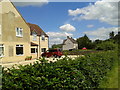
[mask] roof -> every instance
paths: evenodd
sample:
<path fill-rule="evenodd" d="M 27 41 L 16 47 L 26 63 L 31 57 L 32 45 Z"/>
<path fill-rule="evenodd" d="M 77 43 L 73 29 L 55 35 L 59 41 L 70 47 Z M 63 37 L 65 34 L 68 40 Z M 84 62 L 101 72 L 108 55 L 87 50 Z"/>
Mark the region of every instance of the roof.
<path fill-rule="evenodd" d="M 67 40 L 68 39 L 72 42 L 76 44 L 77 44 L 76 40 L 74 40 L 71 36 L 71 38 L 67 36 L 67 39 L 66 38 L 63 42 L 64 45 Z"/>
<path fill-rule="evenodd" d="M 38 36 L 45 35 L 47 38 L 48 36 L 39 26 L 35 24 L 27 23 L 30 28 L 31 36 L 32 34 L 32 32 L 35 31 L 36 32 Z"/>
<path fill-rule="evenodd" d="M 38 44 L 31 42 L 31 46 L 38 46 Z"/>

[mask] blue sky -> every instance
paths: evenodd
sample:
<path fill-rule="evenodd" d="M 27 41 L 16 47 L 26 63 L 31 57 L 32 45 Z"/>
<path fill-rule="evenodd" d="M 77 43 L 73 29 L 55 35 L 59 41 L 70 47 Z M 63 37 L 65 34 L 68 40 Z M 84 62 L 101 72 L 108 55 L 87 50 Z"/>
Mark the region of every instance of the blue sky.
<path fill-rule="evenodd" d="M 117 13 L 118 13 L 116 9 L 117 9 L 116 3 L 104 2 L 91 2 L 93 3 L 87 2 L 47 2 L 49 3 L 45 4 L 39 6 L 39 4 L 31 4 L 23 5 L 25 6 L 15 4 L 18 10 L 22 15 L 23 17 L 27 22 L 39 25 L 50 37 L 50 45 L 62 43 L 62 41 L 67 37 L 65 36 L 70 36 L 74 38 L 78 38 L 83 36 L 86 33 L 91 40 L 100 39 L 107 39 L 108 37 L 109 32 L 114 31 L 117 33 Z M 103 5 L 102 7 L 100 6 Z M 104 1 L 106 0 L 102 0 Z"/>

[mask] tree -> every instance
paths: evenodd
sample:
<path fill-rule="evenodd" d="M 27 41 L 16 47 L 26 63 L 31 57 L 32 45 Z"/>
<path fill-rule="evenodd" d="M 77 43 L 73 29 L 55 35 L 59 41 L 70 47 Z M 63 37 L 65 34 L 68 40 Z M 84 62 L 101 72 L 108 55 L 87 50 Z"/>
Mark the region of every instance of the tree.
<path fill-rule="evenodd" d="M 84 36 L 77 39 L 78 44 L 78 48 L 81 49 L 84 47 L 89 48 L 87 49 L 92 49 L 94 46 L 92 42 L 87 36 L 86 33 Z"/>
<path fill-rule="evenodd" d="M 52 44 L 52 49 L 58 48 L 62 48 L 62 44 L 54 44 L 53 46 Z"/>
<path fill-rule="evenodd" d="M 113 50 L 117 48 L 117 45 L 110 41 L 105 41 L 107 42 L 103 42 L 101 43 L 96 46 L 96 50 Z"/>
<path fill-rule="evenodd" d="M 114 37 L 114 32 L 113 31 L 110 33 L 109 34 L 110 39 L 113 39 Z"/>

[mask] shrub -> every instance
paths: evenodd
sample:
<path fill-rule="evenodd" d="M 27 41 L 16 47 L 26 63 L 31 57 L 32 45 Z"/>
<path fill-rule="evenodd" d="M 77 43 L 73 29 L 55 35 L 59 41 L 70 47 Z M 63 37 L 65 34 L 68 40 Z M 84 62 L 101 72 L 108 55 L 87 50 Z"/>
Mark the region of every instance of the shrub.
<path fill-rule="evenodd" d="M 28 89 L 32 90 L 51 89 L 78 89 L 83 88 L 81 89 L 88 88 L 96 88 L 98 87 L 101 80 L 105 77 L 107 72 L 111 69 L 114 64 L 114 60 L 118 60 L 117 53 L 114 51 L 109 51 L 105 52 L 102 52 L 94 54 L 89 54 L 84 57 L 79 57 L 75 59 L 73 59 L 66 57 L 55 62 L 50 62 L 49 64 L 45 58 L 44 58 L 39 61 L 35 62 L 33 66 L 32 64 L 23 66 L 22 65 L 18 66 L 20 68 L 18 69 L 13 68 L 6 70 L 3 69 L 3 90 L 12 89 Z"/>
<path fill-rule="evenodd" d="M 110 41 L 106 42 L 103 42 L 99 44 L 96 46 L 96 50 L 112 50 L 116 49 L 117 45 L 112 42 L 108 42 Z"/>

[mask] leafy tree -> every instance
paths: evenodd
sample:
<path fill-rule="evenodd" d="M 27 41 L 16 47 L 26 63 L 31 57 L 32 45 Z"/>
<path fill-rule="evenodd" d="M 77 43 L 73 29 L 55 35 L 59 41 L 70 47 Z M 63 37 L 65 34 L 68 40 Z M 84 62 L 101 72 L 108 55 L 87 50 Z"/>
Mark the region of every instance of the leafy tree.
<path fill-rule="evenodd" d="M 96 46 L 96 50 L 113 50 L 117 48 L 117 45 L 112 42 L 108 41 L 104 42 L 103 42 L 99 44 Z"/>
<path fill-rule="evenodd" d="M 62 48 L 62 44 L 54 44 L 53 46 L 52 44 L 52 49 L 58 48 Z"/>
<path fill-rule="evenodd" d="M 115 35 L 113 39 L 116 43 L 120 44 L 120 32 L 119 30 L 118 34 Z"/>
<path fill-rule="evenodd" d="M 109 34 L 110 39 L 113 39 L 114 37 L 114 32 L 113 31 L 110 33 Z"/>
<path fill-rule="evenodd" d="M 86 33 L 84 36 L 77 39 L 78 44 L 78 48 L 81 49 L 84 47 L 89 48 L 87 49 L 92 49 L 94 46 L 92 42 L 87 36 Z"/>

